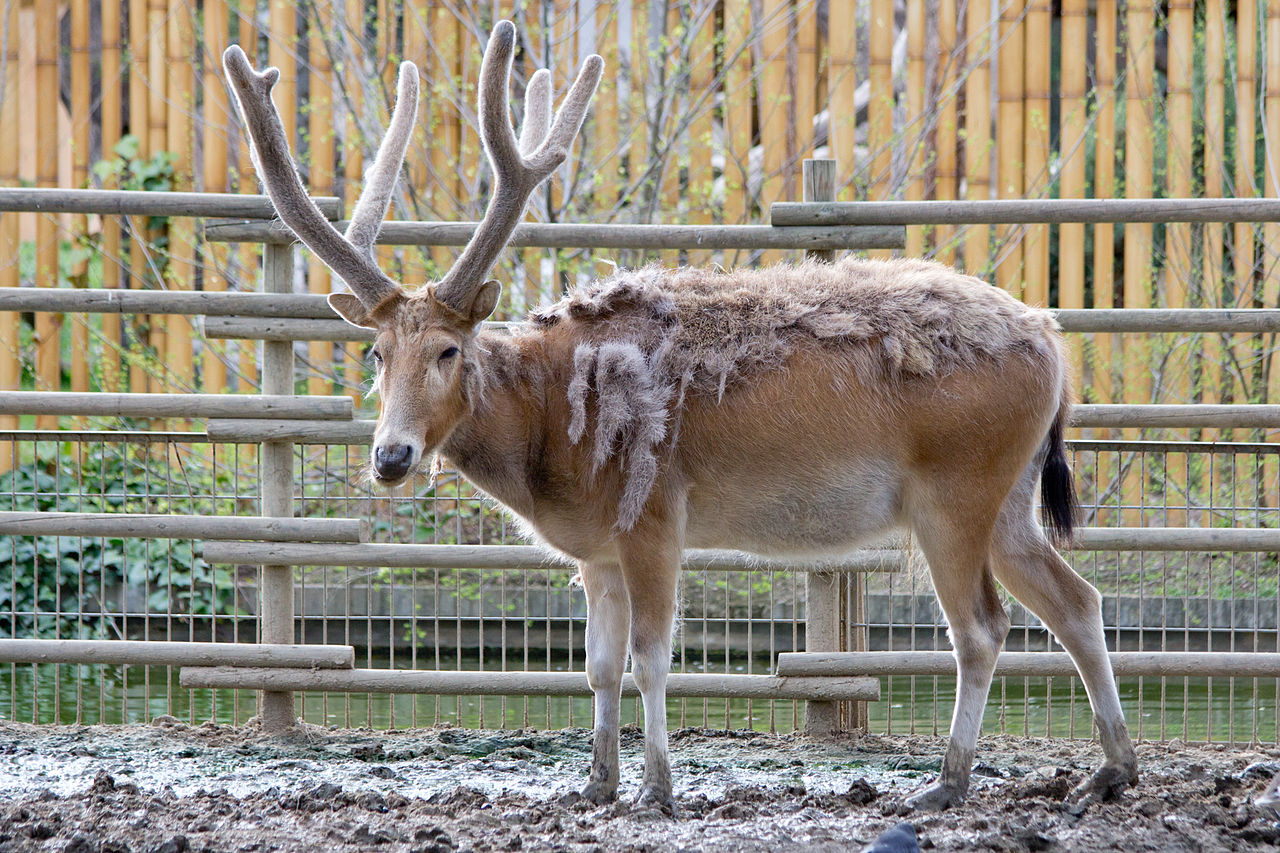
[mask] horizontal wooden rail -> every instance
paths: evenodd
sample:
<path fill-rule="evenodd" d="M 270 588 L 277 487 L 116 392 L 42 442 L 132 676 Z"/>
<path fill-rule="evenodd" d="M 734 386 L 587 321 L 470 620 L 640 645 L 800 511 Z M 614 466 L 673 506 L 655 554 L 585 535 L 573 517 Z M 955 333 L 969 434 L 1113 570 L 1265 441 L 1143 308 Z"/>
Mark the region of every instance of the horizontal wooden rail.
<path fill-rule="evenodd" d="M 1280 405 L 1270 404 L 1081 404 L 1072 409 L 1071 426 L 1086 428 L 1219 428 L 1280 429 Z"/>
<path fill-rule="evenodd" d="M 1207 309 L 1187 308 L 1183 309 L 1052 309 L 1064 331 L 1071 333 L 1263 333 L 1280 331 L 1280 309 Z"/>
<path fill-rule="evenodd" d="M 1074 407 L 1071 425 L 1080 428 L 1146 428 L 1189 429 L 1210 427 L 1254 429 L 1280 429 L 1280 405 L 1248 404 L 1222 405 L 1199 404 L 1177 405 L 1151 404 L 1145 405 L 1089 404 Z M 214 441 L 248 443 L 276 440 L 290 440 L 305 444 L 369 444 L 377 421 L 359 419 L 348 421 L 295 420 L 274 422 L 261 419 L 209 419 L 206 425 L 208 438 Z M 1131 442 L 1132 449 L 1141 450 L 1142 446 Z"/>
<path fill-rule="evenodd" d="M 298 418 L 328 420 L 350 420 L 355 413 L 351 397 L 341 396 L 243 395 L 219 394 L 169 394 L 19 391 L 0 391 L 0 415 L 33 415 L 203 419 L 214 418 Z"/>
<path fill-rule="evenodd" d="M 244 540 L 280 542 L 365 543 L 370 537 L 371 523 L 364 519 L 263 517 L 102 513 L 0 511 L 0 535 L 19 536 L 47 536 L 167 539 Z"/>
<path fill-rule="evenodd" d="M 905 247 L 905 229 L 900 226 L 779 228 L 767 225 L 671 225 L 564 223 L 524 223 L 517 227 L 507 245 L 514 248 L 571 248 L 586 249 L 697 250 L 763 250 L 767 249 L 830 250 L 896 249 Z M 474 222 L 387 222 L 382 225 L 376 242 L 386 245 L 461 246 L 468 243 L 478 224 Z M 211 242 L 252 243 L 290 243 L 296 240 L 292 232 L 280 222 L 206 223 L 205 238 Z M 345 223 L 334 223 L 341 230 Z"/>
<path fill-rule="evenodd" d="M 346 421 L 239 419 L 209 419 L 206 423 L 206 435 L 209 441 L 231 443 L 260 443 L 266 441 L 290 441 L 301 444 L 367 445 L 371 443 L 376 424 L 374 420 L 359 419 Z"/>
<path fill-rule="evenodd" d="M 351 669 L 354 665 L 354 651 L 351 646 L 329 645 L 278 645 L 231 643 L 111 640 L 66 640 L 0 639 L 0 663 L 32 663 L 179 666 L 217 666 L 271 668 L 280 667 L 300 667 L 330 669 Z"/>
<path fill-rule="evenodd" d="M 1267 552 L 1280 550 L 1280 529 L 1252 528 L 1175 528 L 1165 527 L 1131 528 L 1094 528 L 1079 529 L 1072 549 L 1081 551 Z"/>
<path fill-rule="evenodd" d="M 203 318 L 201 325 L 202 335 L 207 339 L 222 339 L 276 341 L 321 341 L 371 343 L 377 335 L 375 330 L 351 325 L 340 319 L 297 319 L 232 316 L 214 317 Z"/>
<path fill-rule="evenodd" d="M 1246 334 L 1280 332 L 1280 310 L 1270 309 L 1227 310 L 1206 309 L 1073 309 L 1056 312 L 1065 331 L 1071 333 L 1235 333 Z M 276 317 L 260 318 L 243 316 L 209 316 L 202 323 L 205 338 L 286 341 L 315 341 L 372 342 L 375 331 L 354 326 L 334 317 L 325 319 Z M 487 323 L 488 328 L 511 325 L 506 323 Z"/>
<path fill-rule="evenodd" d="M 365 340 L 372 336 L 342 321 L 331 309 L 324 294 L 273 294 L 209 291 L 201 292 L 63 288 L 0 287 L 0 311 L 42 311 L 63 313 L 164 314 L 200 315 L 225 319 L 207 323 L 207 337 L 277 340 Z M 1280 309 L 1053 309 L 1065 332 L 1134 333 L 1183 332 L 1263 333 L 1280 331 Z M 255 323 L 256 319 L 329 321 L 313 323 Z"/>
<path fill-rule="evenodd" d="M 356 669 L 347 670 L 251 669 L 228 667 L 183 667 L 178 678 L 182 688 L 248 689 L 282 691 L 315 691 L 377 693 L 411 693 L 445 695 L 500 695 L 591 696 L 585 672 L 478 672 Z M 765 675 L 735 675 L 675 673 L 668 676 L 666 691 L 667 698 L 715 698 L 876 701 L 880 698 L 879 681 L 874 678 L 783 678 Z M 623 676 L 622 693 L 627 696 L 640 695 L 630 674 Z"/>
<path fill-rule="evenodd" d="M 225 542 L 209 542 L 204 545 L 202 556 L 211 563 L 247 565 L 350 566 L 484 570 L 548 570 L 574 568 L 572 564 L 540 547 L 517 545 L 444 545 L 410 544 L 322 545 Z M 690 549 L 684 552 L 683 567 L 690 571 L 729 571 L 784 570 L 834 572 L 897 571 L 903 568 L 905 556 L 901 550 L 871 549 L 857 551 L 838 560 L 807 564 L 764 559 L 734 551 L 707 549 Z"/>
<path fill-rule="evenodd" d="M 775 202 L 770 207 L 771 225 L 790 227 L 821 226 L 923 225 L 1164 222 L 1280 222 L 1280 199 L 1258 199 L 1165 198 L 1161 199 L 1016 199 L 961 201 L 807 202 Z"/>
<path fill-rule="evenodd" d="M 148 191 L 46 188 L 7 188 L 0 188 L 0 212 L 29 212 L 180 217 L 202 217 L 272 219 L 277 216 L 274 205 L 266 195 Z M 342 215 L 342 199 L 325 196 L 312 199 L 327 218 L 334 219 Z"/>
<path fill-rule="evenodd" d="M 311 318 L 342 322 L 328 305 L 326 296 L 315 294 L 276 294 L 215 291 L 171 291 L 25 287 L 2 287 L 0 291 L 0 311 L 39 311 L 65 313 L 140 314 L 166 314 L 276 318 Z"/>
<path fill-rule="evenodd" d="M 945 676 L 956 674 L 956 662 L 951 652 L 935 651 L 898 652 L 811 652 L 779 654 L 776 673 L 785 677 L 841 677 L 914 675 Z M 1270 678 L 1280 677 L 1280 653 L 1178 652 L 1111 652 L 1110 657 L 1115 675 L 1121 677 L 1217 677 Z M 1002 652 L 996 665 L 995 676 L 1028 677 L 1075 676 L 1076 669 L 1069 655 L 1061 652 Z"/>

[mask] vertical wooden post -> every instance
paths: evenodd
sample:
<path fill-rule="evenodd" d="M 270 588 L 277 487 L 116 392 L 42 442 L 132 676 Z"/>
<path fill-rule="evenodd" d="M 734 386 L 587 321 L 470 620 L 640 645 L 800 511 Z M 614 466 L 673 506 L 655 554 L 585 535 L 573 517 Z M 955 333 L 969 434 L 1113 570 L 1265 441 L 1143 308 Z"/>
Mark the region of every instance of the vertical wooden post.
<path fill-rule="evenodd" d="M 294 609 L 292 567 L 263 565 L 260 585 L 260 642 L 294 644 Z M 293 443 L 289 441 L 263 442 L 261 457 L 261 515 L 293 517 Z M 294 387 L 294 355 L 292 342 L 262 342 L 262 394 L 292 395 Z M 291 245 L 268 244 L 264 249 L 264 276 L 263 291 L 267 293 L 290 293 L 292 289 L 294 251 Z M 263 691 L 259 713 L 263 730 L 268 733 L 280 733 L 295 725 L 294 695 L 290 692 Z"/>
<path fill-rule="evenodd" d="M 841 577 L 835 573 L 807 572 L 806 577 L 805 638 L 805 652 L 840 651 L 840 601 Z M 807 202 L 835 200 L 836 160 L 805 159 L 802 166 L 803 186 L 803 200 Z M 840 727 L 839 703 L 831 701 L 815 702 L 810 700 L 806 705 L 805 734 L 811 737 L 831 737 Z M 806 257 L 824 262 L 833 262 L 835 254 L 833 250 L 806 251 Z"/>

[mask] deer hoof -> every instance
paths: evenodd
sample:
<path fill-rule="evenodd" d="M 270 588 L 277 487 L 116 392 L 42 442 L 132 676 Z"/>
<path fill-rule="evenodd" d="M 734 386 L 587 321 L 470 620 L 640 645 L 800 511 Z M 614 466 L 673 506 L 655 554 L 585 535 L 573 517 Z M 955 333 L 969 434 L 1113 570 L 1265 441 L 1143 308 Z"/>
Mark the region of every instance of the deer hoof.
<path fill-rule="evenodd" d="M 584 799 L 598 806 L 613 802 L 617 796 L 617 786 L 604 784 L 600 782 L 592 781 L 586 785 L 580 794 Z"/>
<path fill-rule="evenodd" d="M 955 786 L 940 782 L 938 782 L 907 798 L 905 802 L 909 808 L 919 811 L 939 811 L 959 803 L 963 797 L 964 792 Z"/>
<path fill-rule="evenodd" d="M 645 784 L 641 789 L 635 801 L 635 807 L 656 809 L 674 818 L 676 812 L 674 800 L 669 788 L 661 788 L 657 785 Z"/>
<path fill-rule="evenodd" d="M 1136 766 L 1132 767 L 1104 765 L 1089 778 L 1075 788 L 1068 797 L 1067 802 L 1071 811 L 1076 814 L 1082 813 L 1091 803 L 1116 799 L 1124 789 L 1137 783 L 1137 775 Z"/>

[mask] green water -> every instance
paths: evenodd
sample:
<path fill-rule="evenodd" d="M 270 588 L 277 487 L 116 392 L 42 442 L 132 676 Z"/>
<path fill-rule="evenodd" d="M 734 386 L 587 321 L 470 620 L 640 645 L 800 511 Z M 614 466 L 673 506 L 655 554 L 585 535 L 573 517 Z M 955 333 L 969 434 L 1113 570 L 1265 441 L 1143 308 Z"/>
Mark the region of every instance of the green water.
<path fill-rule="evenodd" d="M 0 719 L 47 724 L 113 724 L 146 722 L 164 713 L 188 722 L 243 723 L 256 713 L 256 693 L 243 690 L 181 689 L 176 667 L 123 667 L 24 664 L 0 666 Z M 1277 679 L 1121 679 L 1121 697 L 1132 732 L 1145 738 L 1276 743 L 1278 736 Z M 314 724 L 383 729 L 447 724 L 469 728 L 556 728 L 591 725 L 590 698 L 496 696 L 477 697 L 300 693 L 298 714 Z M 988 700 L 984 723 L 985 732 L 1035 736 L 1090 737 L 1091 719 L 1084 690 L 1074 679 L 997 679 Z M 881 679 L 882 700 L 868 704 L 871 731 L 898 734 L 946 734 L 952 705 L 953 677 L 897 677 Z M 668 702 L 670 726 L 791 731 L 803 722 L 803 703 L 788 701 L 707 700 L 673 699 Z M 623 701 L 623 723 L 640 722 L 639 700 Z"/>

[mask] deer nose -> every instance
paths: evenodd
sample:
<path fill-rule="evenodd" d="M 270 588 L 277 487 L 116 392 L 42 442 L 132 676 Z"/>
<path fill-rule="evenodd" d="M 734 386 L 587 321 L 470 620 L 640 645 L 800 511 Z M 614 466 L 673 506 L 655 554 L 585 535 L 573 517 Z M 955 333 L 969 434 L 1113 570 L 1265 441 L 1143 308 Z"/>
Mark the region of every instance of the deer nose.
<path fill-rule="evenodd" d="M 380 479 L 393 481 L 402 479 L 407 475 L 412 461 L 412 448 L 404 443 L 376 447 L 374 453 L 374 467 Z"/>

